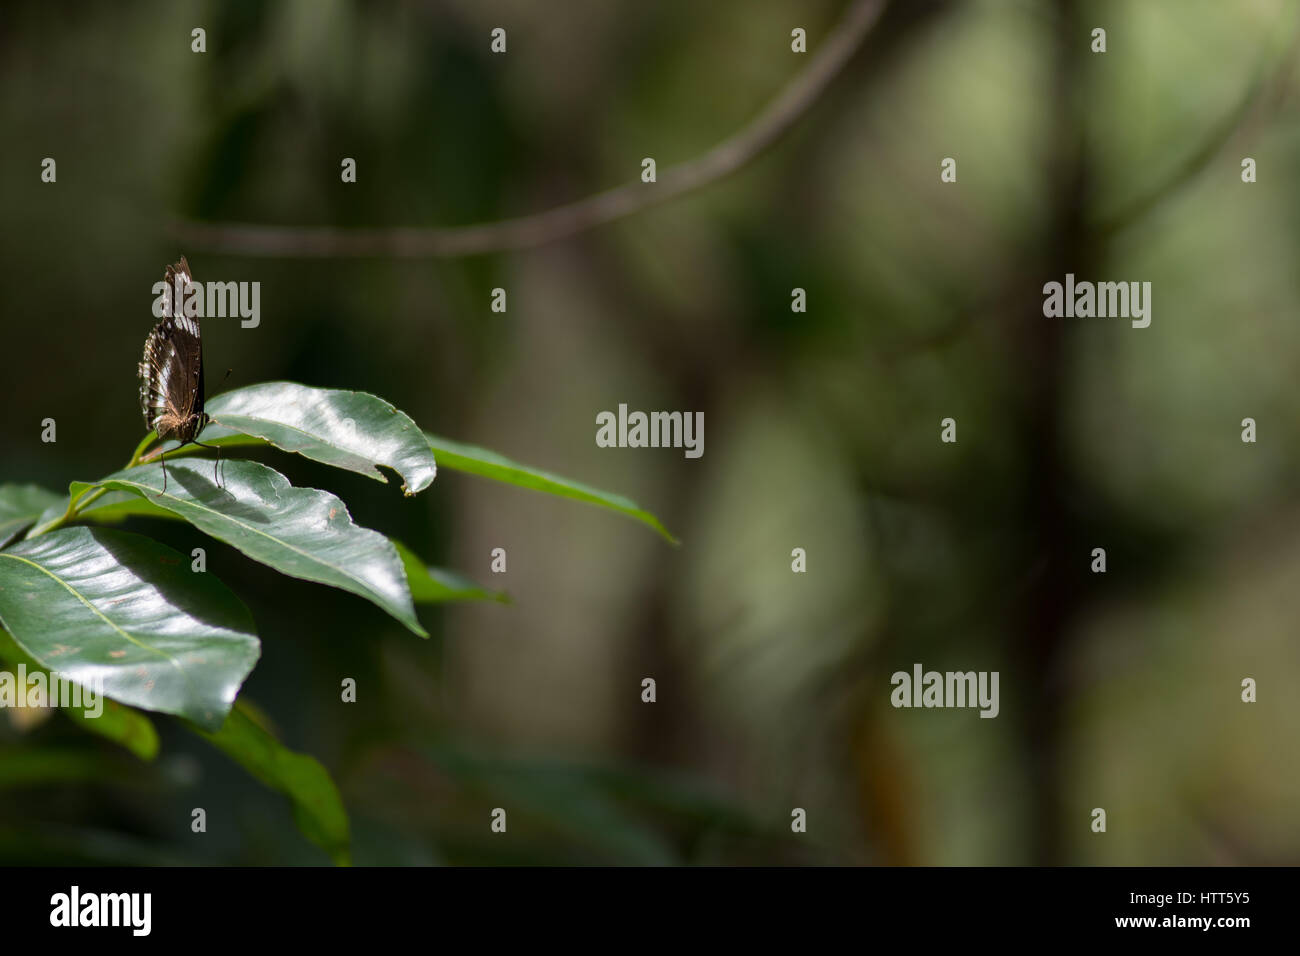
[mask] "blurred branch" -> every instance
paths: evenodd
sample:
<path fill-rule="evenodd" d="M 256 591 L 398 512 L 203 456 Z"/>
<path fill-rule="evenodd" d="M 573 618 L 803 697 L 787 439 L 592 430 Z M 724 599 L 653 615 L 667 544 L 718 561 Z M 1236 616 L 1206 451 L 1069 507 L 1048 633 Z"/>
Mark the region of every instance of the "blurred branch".
<path fill-rule="evenodd" d="M 578 233 L 632 214 L 716 182 L 743 167 L 779 139 L 810 108 L 859 47 L 878 19 L 885 3 L 881 0 L 855 0 L 821 45 L 809 65 L 748 126 L 701 156 L 662 171 L 654 184 L 635 182 L 565 205 L 524 217 L 461 227 L 414 227 L 372 228 L 296 227 L 233 223 L 175 222 L 169 228 L 172 235 L 187 244 L 220 252 L 273 257 L 455 257 L 536 246 Z"/>
<path fill-rule="evenodd" d="M 1233 140 L 1244 136 L 1268 114 L 1277 108 L 1288 92 L 1291 76 L 1300 47 L 1300 29 L 1296 29 L 1275 70 L 1261 70 L 1236 108 L 1212 130 L 1200 147 L 1196 150 L 1162 182 L 1109 216 L 1098 221 L 1093 227 L 1101 239 L 1108 239 L 1139 220 L 1202 172 Z"/>

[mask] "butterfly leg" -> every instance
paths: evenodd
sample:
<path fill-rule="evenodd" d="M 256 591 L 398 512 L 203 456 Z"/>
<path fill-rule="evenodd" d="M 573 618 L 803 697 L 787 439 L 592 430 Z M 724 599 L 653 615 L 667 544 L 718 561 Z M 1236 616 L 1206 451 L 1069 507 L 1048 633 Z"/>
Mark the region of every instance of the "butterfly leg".
<path fill-rule="evenodd" d="M 216 452 L 216 462 L 214 466 L 214 479 L 218 488 L 222 487 L 220 474 L 223 469 L 221 469 L 222 458 L 220 446 L 204 444 L 195 440 L 192 442 L 200 447 L 214 449 Z"/>
<path fill-rule="evenodd" d="M 164 482 L 163 487 L 155 497 L 160 496 L 165 493 L 167 484 L 167 473 L 165 465 L 165 450 L 161 455 L 160 460 L 164 477 Z"/>

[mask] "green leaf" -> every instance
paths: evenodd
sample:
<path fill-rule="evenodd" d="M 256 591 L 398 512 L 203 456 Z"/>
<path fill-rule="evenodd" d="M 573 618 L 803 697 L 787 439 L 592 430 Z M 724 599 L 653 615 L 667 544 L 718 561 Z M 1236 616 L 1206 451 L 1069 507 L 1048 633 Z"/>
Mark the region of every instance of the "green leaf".
<path fill-rule="evenodd" d="M 159 739 L 155 727 L 146 715 L 133 708 L 106 697 L 103 702 L 103 710 L 97 717 L 80 708 L 63 708 L 62 712 L 71 720 L 86 730 L 104 737 L 126 748 L 143 760 L 151 761 L 157 756 L 159 749 Z"/>
<path fill-rule="evenodd" d="M 289 382 L 269 382 L 242 388 L 212 398 L 205 409 L 217 424 L 264 440 L 281 449 L 386 482 L 387 478 L 376 467 L 381 464 L 399 473 L 404 480 L 403 491 L 410 496 L 428 487 L 436 475 L 435 459 L 418 426 L 409 417 L 384 400 L 363 392 L 315 388 Z M 213 438 L 224 438 L 219 432 Z"/>
<path fill-rule="evenodd" d="M 0 484 L 0 548 L 5 545 L 28 526 L 34 524 L 45 510 L 61 503 L 66 507 L 66 501 L 61 495 L 32 484 Z"/>
<path fill-rule="evenodd" d="M 655 530 L 675 546 L 679 542 L 663 526 L 656 517 L 626 497 L 598 490 L 584 484 L 514 462 L 494 452 L 474 446 L 460 443 L 425 433 L 439 462 L 443 467 L 597 505 L 626 515 L 642 522 Z"/>
<path fill-rule="evenodd" d="M 402 562 L 391 542 L 381 534 L 354 524 L 344 502 L 328 492 L 292 486 L 284 476 L 259 462 L 240 460 L 223 461 L 220 488 L 213 481 L 214 463 L 207 460 L 182 459 L 167 465 L 166 493 L 160 464 L 141 465 L 109 476 L 96 484 L 110 489 L 131 492 L 179 516 L 211 536 L 233 546 L 247 556 L 289 576 L 337 587 L 371 600 L 420 636 L 428 637 L 416 617 Z M 74 482 L 70 490 L 74 496 L 91 486 Z"/>
<path fill-rule="evenodd" d="M 337 787 L 323 766 L 312 757 L 291 751 L 278 741 L 258 720 L 251 709 L 241 703 L 236 705 L 218 732 L 212 733 L 199 730 L 200 734 L 246 769 L 263 784 L 286 795 L 292 802 L 297 825 L 304 835 L 327 851 L 337 865 L 350 865 L 349 820 Z"/>
<path fill-rule="evenodd" d="M 102 712 L 97 716 L 87 715 L 85 707 L 60 707 L 61 712 L 84 729 L 118 743 L 144 760 L 152 760 L 158 754 L 159 740 L 152 722 L 142 713 L 108 698 L 103 698 Z M 50 674 L 18 645 L 6 631 L 0 629 L 0 660 L 12 668 L 24 664 L 29 674 L 38 672 Z"/>
<path fill-rule="evenodd" d="M 219 727 L 261 651 L 250 615 L 239 599 L 211 574 L 191 572 L 189 559 L 149 538 L 111 529 L 76 527 L 55 530 L 0 551 L 0 620 L 21 649 L 43 667 L 121 702 L 150 710 L 181 715 L 205 727 Z"/>
<path fill-rule="evenodd" d="M 109 492 L 89 504 L 81 507 L 75 520 L 91 520 L 101 523 L 119 523 L 128 517 L 136 516 L 179 520 L 178 516 L 137 495 L 125 492 Z M 65 495 L 43 512 L 36 522 L 38 527 L 64 515 L 70 499 Z M 90 487 L 78 483 L 77 488 Z"/>
<path fill-rule="evenodd" d="M 125 766 L 124 761 L 112 759 L 109 754 L 59 748 L 39 747 L 39 748 L 7 750 L 0 764 L 0 791 L 16 788 L 78 783 L 101 783 L 108 779 L 120 782 Z"/>
<path fill-rule="evenodd" d="M 393 543 L 401 557 L 414 601 L 419 604 L 439 603 L 458 601 L 495 601 L 501 603 L 509 603 L 509 596 L 504 592 L 484 588 L 468 578 L 454 572 L 427 566 L 412 550 L 394 538 Z"/>

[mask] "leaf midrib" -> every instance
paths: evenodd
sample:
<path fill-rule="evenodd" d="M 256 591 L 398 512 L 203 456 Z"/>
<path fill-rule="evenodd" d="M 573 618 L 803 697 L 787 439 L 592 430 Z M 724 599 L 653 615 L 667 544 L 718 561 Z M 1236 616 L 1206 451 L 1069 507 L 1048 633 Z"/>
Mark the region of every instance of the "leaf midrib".
<path fill-rule="evenodd" d="M 117 625 L 94 605 L 79 591 L 58 575 L 36 562 L 9 552 L 0 552 L 0 557 L 9 558 L 28 565 L 49 576 L 68 591 L 106 624 L 133 645 L 161 656 L 176 669 L 191 688 L 196 689 L 185 670 L 175 658 L 160 649 L 137 640 Z M 50 670 L 58 670 L 51 666 Z"/>
<path fill-rule="evenodd" d="M 228 414 L 235 418 L 244 418 L 256 423 L 269 423 L 296 432 L 309 438 L 321 446 L 343 451 L 330 443 L 324 438 L 297 426 L 270 419 L 259 418 L 234 412 Z M 366 474 L 371 475 L 381 481 L 387 483 L 387 478 L 375 465 L 370 459 L 344 450 L 344 454 L 365 464 L 369 470 Z M 289 449 L 276 445 L 272 439 L 259 435 L 253 436 L 285 451 L 298 454 L 303 454 L 300 450 Z M 227 427 L 234 427 L 221 421 L 220 417 L 214 416 L 212 420 Z M 238 429 L 234 430 L 243 434 L 251 433 Z"/>
<path fill-rule="evenodd" d="M 245 523 L 232 516 L 202 504 L 196 498 L 182 499 L 162 491 L 161 496 L 183 505 L 188 505 L 199 510 L 226 520 L 245 530 L 258 534 L 300 555 L 309 561 L 328 568 L 336 572 L 347 580 L 355 581 L 376 597 L 385 601 L 389 600 L 386 596 L 374 590 L 365 582 L 347 573 L 343 568 L 297 547 L 282 538 L 276 537 L 251 525 Z M 135 489 L 154 489 L 144 483 L 123 479 L 114 479 L 103 484 L 126 485 Z"/>

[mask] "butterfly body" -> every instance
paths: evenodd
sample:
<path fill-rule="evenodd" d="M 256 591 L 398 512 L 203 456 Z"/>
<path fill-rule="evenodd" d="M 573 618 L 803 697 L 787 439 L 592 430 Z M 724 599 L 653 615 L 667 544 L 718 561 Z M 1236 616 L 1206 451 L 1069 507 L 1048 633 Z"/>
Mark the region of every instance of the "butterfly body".
<path fill-rule="evenodd" d="M 175 439 L 182 445 L 190 443 L 203 445 L 196 439 L 209 420 L 204 410 L 204 383 L 201 329 L 198 317 L 186 314 L 185 304 L 192 296 L 201 294 L 192 279 L 186 259 L 182 257 L 178 263 L 167 267 L 165 277 L 167 288 L 163 297 L 163 316 L 147 337 L 142 358 L 138 368 L 140 383 L 139 397 L 146 427 L 155 431 L 160 440 Z M 166 476 L 164 457 L 164 489 Z"/>

